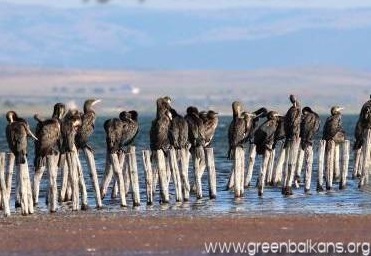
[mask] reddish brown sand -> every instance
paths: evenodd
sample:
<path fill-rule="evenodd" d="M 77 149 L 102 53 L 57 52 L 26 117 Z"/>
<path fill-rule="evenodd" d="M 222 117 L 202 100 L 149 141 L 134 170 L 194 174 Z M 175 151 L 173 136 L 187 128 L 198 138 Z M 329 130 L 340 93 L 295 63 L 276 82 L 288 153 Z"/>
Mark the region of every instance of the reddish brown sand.
<path fill-rule="evenodd" d="M 165 254 L 200 255 L 205 250 L 204 242 L 216 241 L 237 242 L 282 242 L 289 239 L 300 242 L 309 239 L 322 242 L 352 242 L 371 242 L 371 216 L 352 216 L 324 215 L 305 216 L 245 217 L 230 215 L 209 218 L 205 217 L 183 216 L 142 216 L 126 214 L 92 214 L 79 213 L 70 215 L 63 214 L 45 214 L 26 217 L 16 216 L 0 219 L 0 254 L 7 254 L 13 253 L 21 255 L 57 254 L 64 255 L 68 254 L 75 255 L 87 254 L 94 255 L 115 255 Z"/>

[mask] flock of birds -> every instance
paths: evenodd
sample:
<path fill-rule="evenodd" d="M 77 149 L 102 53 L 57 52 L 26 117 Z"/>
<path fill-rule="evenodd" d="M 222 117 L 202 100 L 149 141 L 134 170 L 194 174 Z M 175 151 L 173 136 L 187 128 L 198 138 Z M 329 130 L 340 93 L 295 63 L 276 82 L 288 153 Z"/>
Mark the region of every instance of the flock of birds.
<path fill-rule="evenodd" d="M 34 163 L 35 169 L 45 166 L 47 155 L 63 155 L 63 153 L 84 149 L 93 150 L 89 143 L 89 138 L 93 134 L 96 116 L 93 106 L 101 100 L 89 99 L 84 104 L 83 112 L 73 109 L 67 109 L 64 103 L 56 103 L 51 118 L 43 118 L 38 115 L 33 116 L 38 121 L 34 134 L 26 120 L 18 116 L 15 111 L 7 112 L 6 117 L 8 124 L 6 128 L 7 141 L 11 151 L 15 156 L 17 165 L 25 163 L 27 155 L 27 138 L 31 136 L 34 140 L 35 152 Z M 301 146 L 303 150 L 313 143 L 314 137 L 320 129 L 320 117 L 309 107 L 301 108 L 300 103 L 294 95 L 290 95 L 289 99 L 292 104 L 284 116 L 275 111 L 268 111 L 265 107 L 252 112 L 245 111 L 241 102 L 236 101 L 232 103 L 233 118 L 230 124 L 228 134 L 229 143 L 228 156 L 232 160 L 236 147 L 244 147 L 249 143 L 256 144 L 256 153 L 262 155 L 266 150 L 273 151 L 278 141 L 285 140 L 285 144 L 297 138 L 301 138 Z M 156 117 L 152 122 L 150 133 L 150 148 L 153 152 L 157 150 L 163 150 L 165 155 L 170 148 L 181 149 L 185 148 L 191 152 L 200 147 L 209 147 L 212 142 L 218 123 L 218 113 L 212 110 L 206 111 L 200 111 L 194 106 L 187 107 L 185 116 L 180 115 L 171 105 L 171 98 L 166 96 L 156 100 Z M 118 117 L 105 121 L 104 128 L 106 135 L 107 152 L 112 154 L 124 152 L 126 147 L 132 145 L 139 131 L 138 114 L 135 110 L 121 112 Z M 336 143 L 341 143 L 347 138 L 342 126 L 341 117 L 341 107 L 334 106 L 323 127 L 323 139 L 327 141 L 332 140 Z M 371 95 L 370 98 L 362 107 L 356 127 L 354 149 L 362 147 L 365 131 L 371 128 Z"/>

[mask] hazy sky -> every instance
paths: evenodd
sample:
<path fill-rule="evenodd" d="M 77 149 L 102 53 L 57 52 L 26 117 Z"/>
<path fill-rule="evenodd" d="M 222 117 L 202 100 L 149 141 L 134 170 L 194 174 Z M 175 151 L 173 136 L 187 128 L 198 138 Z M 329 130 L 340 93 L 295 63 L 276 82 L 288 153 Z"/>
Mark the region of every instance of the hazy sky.
<path fill-rule="evenodd" d="M 235 70 L 269 68 L 319 66 L 371 70 L 371 1 L 363 0 L 340 1 L 336 0 L 201 0 L 111 0 L 104 4 L 100 4 L 95 0 L 15 0 L 4 2 L 0 2 L 0 65 L 13 65 L 72 68 L 190 69 L 231 69 Z"/>

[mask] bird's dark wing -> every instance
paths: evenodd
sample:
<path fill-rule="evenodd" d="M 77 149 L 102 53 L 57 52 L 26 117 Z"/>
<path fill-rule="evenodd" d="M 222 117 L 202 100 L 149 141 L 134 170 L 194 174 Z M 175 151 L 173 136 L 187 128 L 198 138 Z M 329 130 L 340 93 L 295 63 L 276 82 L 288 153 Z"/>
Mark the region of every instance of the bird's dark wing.
<path fill-rule="evenodd" d="M 300 108 L 299 108 L 292 106 L 287 112 L 285 116 L 285 130 L 286 138 L 291 139 L 296 136 L 299 136 L 300 134 L 301 113 Z"/>

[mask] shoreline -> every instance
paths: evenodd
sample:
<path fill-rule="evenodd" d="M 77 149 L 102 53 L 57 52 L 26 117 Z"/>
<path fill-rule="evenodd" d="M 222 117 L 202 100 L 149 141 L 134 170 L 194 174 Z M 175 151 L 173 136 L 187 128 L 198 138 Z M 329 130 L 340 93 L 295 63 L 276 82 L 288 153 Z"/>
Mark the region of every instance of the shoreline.
<path fill-rule="evenodd" d="M 94 211 L 82 212 L 47 214 L 37 214 L 25 217 L 18 215 L 0 219 L 0 249 L 2 254 L 8 254 L 13 253 L 19 255 L 27 254 L 74 255 L 126 255 L 161 254 L 200 255 L 205 253 L 205 243 L 214 242 L 280 242 L 292 241 L 303 242 L 309 239 L 321 242 L 371 242 L 371 215 L 346 215 L 324 214 L 306 215 L 244 216 L 233 214 L 225 214 L 213 217 L 189 215 L 156 215 L 152 214 L 136 215 L 131 212 L 122 211 L 114 213 Z"/>

